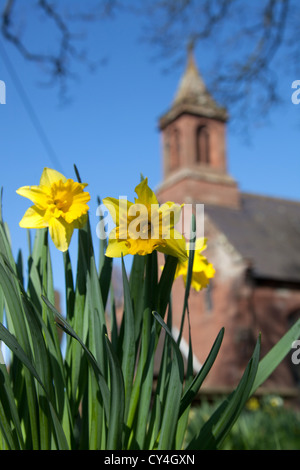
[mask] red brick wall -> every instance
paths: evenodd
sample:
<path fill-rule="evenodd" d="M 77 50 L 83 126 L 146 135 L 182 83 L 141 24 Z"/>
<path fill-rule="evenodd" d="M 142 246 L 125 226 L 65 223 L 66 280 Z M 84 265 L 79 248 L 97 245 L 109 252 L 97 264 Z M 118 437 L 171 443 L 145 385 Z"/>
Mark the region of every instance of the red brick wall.
<path fill-rule="evenodd" d="M 211 297 L 213 310 L 208 310 L 206 300 L 207 294 L 206 289 L 197 293 L 192 289 L 190 294 L 189 305 L 192 341 L 194 354 L 200 362 L 204 362 L 220 329 L 225 327 L 225 334 L 219 355 L 203 385 L 203 389 L 212 388 L 235 387 L 239 381 L 253 352 L 259 332 L 261 335 L 261 358 L 279 341 L 289 328 L 289 315 L 300 308 L 300 291 L 293 288 L 286 289 L 261 285 L 257 286 L 247 281 L 247 265 L 226 239 L 207 218 L 204 228 L 208 239 L 208 247 L 205 253 L 216 269 L 216 274 L 212 282 Z M 295 385 L 291 369 L 291 360 L 289 355 L 276 369 L 264 386 L 272 389 L 277 387 L 287 389 Z M 174 324 L 178 329 L 181 319 L 184 291 L 183 281 L 180 277 L 174 282 L 173 295 Z M 188 342 L 188 322 L 185 321 L 184 338 Z"/>
<path fill-rule="evenodd" d="M 178 204 L 195 202 L 200 203 L 214 204 L 236 208 L 238 208 L 240 199 L 237 186 L 234 182 L 228 183 L 205 180 L 205 175 L 199 175 L 195 173 L 194 174 L 186 177 L 174 182 L 173 184 L 162 186 L 158 189 L 157 194 L 158 200 L 163 202 L 168 201 L 172 201 L 178 203 Z"/>
<path fill-rule="evenodd" d="M 300 290 L 293 288 L 285 288 L 265 286 L 256 286 L 253 292 L 253 322 L 256 333 L 261 332 L 262 338 L 262 356 L 266 354 L 279 340 L 286 332 L 290 326 L 290 317 L 295 311 L 300 310 Z M 289 354 L 284 361 L 279 365 L 275 372 L 270 378 L 269 385 L 279 385 L 289 387 L 294 385 L 293 378 L 291 372 L 291 360 Z"/>

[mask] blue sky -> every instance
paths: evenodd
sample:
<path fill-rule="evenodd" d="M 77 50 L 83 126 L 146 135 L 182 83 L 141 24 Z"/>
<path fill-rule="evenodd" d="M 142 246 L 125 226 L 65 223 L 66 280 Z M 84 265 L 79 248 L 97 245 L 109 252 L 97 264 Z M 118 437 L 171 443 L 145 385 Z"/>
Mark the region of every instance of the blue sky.
<path fill-rule="evenodd" d="M 148 177 L 150 186 L 154 189 L 162 179 L 160 136 L 157 126 L 159 116 L 169 108 L 185 65 L 168 74 L 162 74 L 164 63 L 152 61 L 153 51 L 148 45 L 139 41 L 140 25 L 135 18 L 123 17 L 100 26 L 93 25 L 90 29 L 91 52 L 95 54 L 102 44 L 104 54 L 109 60 L 93 74 L 87 73 L 83 67 L 78 67 L 79 80 L 71 82 L 69 90 L 73 100 L 69 105 L 61 106 L 58 99 L 57 90 L 53 88 L 46 89 L 38 84 L 43 78 L 43 74 L 32 64 L 23 59 L 11 45 L 2 42 L 24 90 L 60 163 L 58 170 L 75 179 L 73 164 L 77 165 L 83 181 L 89 184 L 88 188 L 91 195 L 90 211 L 91 227 L 96 238 L 96 219 L 97 197 L 126 195 L 131 201 L 141 173 Z M 227 152 L 229 173 L 237 180 L 242 191 L 300 200 L 300 158 L 299 151 L 300 107 L 291 103 L 291 83 L 300 77 L 289 75 L 282 69 L 278 78 L 282 95 L 282 106 L 274 110 L 261 125 L 250 129 L 251 143 L 246 143 L 242 136 L 237 134 L 229 122 L 227 133 Z M 1 163 L 0 184 L 4 188 L 3 211 L 11 233 L 14 255 L 21 247 L 26 260 L 27 252 L 26 231 L 17 225 L 31 202 L 16 194 L 16 189 L 24 185 L 38 184 L 44 166 L 55 167 L 38 135 L 9 72 L 0 55 L 0 79 L 6 83 L 6 104 L 0 106 L 0 159 Z M 200 69 L 211 52 L 196 50 L 196 58 Z M 53 250 L 54 259 L 60 272 L 62 265 L 62 255 Z M 43 25 L 36 24 L 36 31 L 28 31 L 28 35 L 42 32 Z M 71 242 L 71 254 L 76 251 L 76 234 Z M 61 283 L 59 273 L 56 282 L 59 287 Z"/>

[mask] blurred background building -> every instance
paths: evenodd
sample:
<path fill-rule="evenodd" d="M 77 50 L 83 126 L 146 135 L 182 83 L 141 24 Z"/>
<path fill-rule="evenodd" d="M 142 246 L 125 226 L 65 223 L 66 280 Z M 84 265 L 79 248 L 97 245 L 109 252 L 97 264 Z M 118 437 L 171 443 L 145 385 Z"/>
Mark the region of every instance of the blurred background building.
<path fill-rule="evenodd" d="M 199 292 L 191 291 L 189 302 L 192 340 L 195 362 L 198 367 L 204 362 L 220 329 L 225 326 L 225 334 L 220 353 L 203 386 L 203 391 L 220 392 L 231 388 L 237 384 L 251 356 L 259 333 L 262 334 L 262 357 L 277 342 L 300 315 L 300 202 L 244 193 L 239 190 L 238 183 L 227 172 L 226 135 L 227 111 L 215 102 L 206 88 L 190 49 L 186 68 L 171 107 L 159 120 L 162 142 L 163 179 L 156 193 L 160 203 L 170 200 L 179 203 L 204 204 L 204 234 L 208 239 L 208 248 L 204 253 L 216 269 L 216 274 L 209 287 Z M 264 386 L 269 392 L 273 390 L 287 396 L 295 394 L 300 382 L 299 366 L 292 365 L 291 357 L 287 357 L 270 377 Z M 175 280 L 173 308 L 175 320 L 175 328 L 179 328 L 184 290 L 182 278 Z M 188 341 L 187 324 L 184 339 Z"/>

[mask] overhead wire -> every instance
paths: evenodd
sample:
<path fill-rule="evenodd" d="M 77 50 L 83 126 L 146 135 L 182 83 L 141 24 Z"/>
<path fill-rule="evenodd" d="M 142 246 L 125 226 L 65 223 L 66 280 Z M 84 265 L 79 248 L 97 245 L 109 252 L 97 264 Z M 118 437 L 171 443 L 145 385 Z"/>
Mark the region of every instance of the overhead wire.
<path fill-rule="evenodd" d="M 0 56 L 1 56 L 13 83 L 23 103 L 25 109 L 29 117 L 31 122 L 34 127 L 43 146 L 52 164 L 59 171 L 63 172 L 62 166 L 57 155 L 52 146 L 38 117 L 21 82 L 15 69 L 12 64 L 6 51 L 3 45 L 0 40 Z"/>

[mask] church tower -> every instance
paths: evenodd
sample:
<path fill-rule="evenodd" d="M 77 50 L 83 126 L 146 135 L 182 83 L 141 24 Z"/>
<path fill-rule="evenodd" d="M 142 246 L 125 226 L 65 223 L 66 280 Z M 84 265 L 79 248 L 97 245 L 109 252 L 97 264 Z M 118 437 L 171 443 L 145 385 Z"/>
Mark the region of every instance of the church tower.
<path fill-rule="evenodd" d="M 236 208 L 239 204 L 238 188 L 236 183 L 227 172 L 226 149 L 226 124 L 228 117 L 226 109 L 218 105 L 207 90 L 195 62 L 192 47 L 189 47 L 187 65 L 171 107 L 159 120 L 159 126 L 162 138 L 163 158 L 163 181 L 157 191 L 158 198 L 162 202 L 169 200 L 180 203 L 195 203 L 214 204 Z"/>

